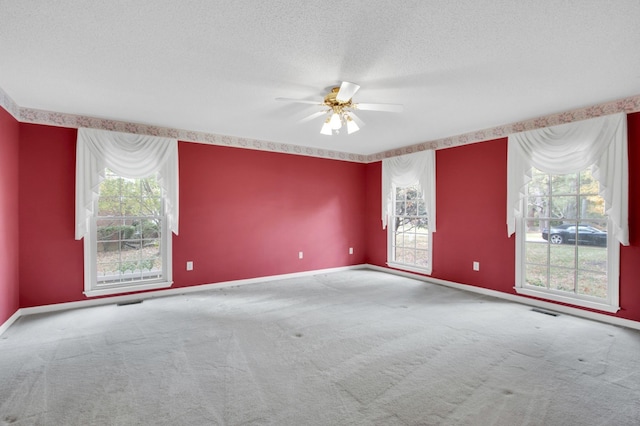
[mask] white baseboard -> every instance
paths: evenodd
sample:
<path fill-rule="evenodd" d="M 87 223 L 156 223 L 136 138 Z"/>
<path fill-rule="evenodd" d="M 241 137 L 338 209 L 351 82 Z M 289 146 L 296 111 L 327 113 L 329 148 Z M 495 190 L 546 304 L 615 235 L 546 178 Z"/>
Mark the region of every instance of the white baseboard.
<path fill-rule="evenodd" d="M 19 309 L 6 321 L 0 327 L 1 336 L 10 326 L 22 316 L 28 315 L 119 303 L 197 292 L 215 289 L 267 282 L 334 272 L 362 269 L 369 269 L 420 280 L 431 283 L 498 298 L 526 305 L 538 307 L 549 310 L 620 326 L 640 330 L 640 322 L 620 318 L 580 309 L 537 300 L 493 290 L 448 281 L 408 272 L 367 264 L 325 269 L 231 281 L 154 291 L 144 293 L 107 297 L 103 298 L 39 306 Z"/>
<path fill-rule="evenodd" d="M 0 336 L 7 330 L 8 330 L 10 326 L 22 316 L 22 311 L 23 310 L 19 309 L 2 324 L 0 326 Z"/>
<path fill-rule="evenodd" d="M 269 276 L 223 282 L 184 287 L 175 288 L 130 294 L 78 301 L 24 308 L 19 310 L 22 316 L 27 315 L 90 307 L 95 306 L 128 302 L 189 293 L 236 286 L 268 282 L 278 280 L 294 278 L 349 270 L 362 269 L 368 266 L 361 264 L 357 265 L 325 269 Z"/>
<path fill-rule="evenodd" d="M 502 299 L 525 305 L 537 307 L 574 316 L 625 327 L 640 330 L 640 322 L 598 313 L 581 309 L 538 300 L 479 287 L 447 281 L 413 273 L 367 264 L 366 268 L 379 271 L 416 279 L 427 282 Z"/>

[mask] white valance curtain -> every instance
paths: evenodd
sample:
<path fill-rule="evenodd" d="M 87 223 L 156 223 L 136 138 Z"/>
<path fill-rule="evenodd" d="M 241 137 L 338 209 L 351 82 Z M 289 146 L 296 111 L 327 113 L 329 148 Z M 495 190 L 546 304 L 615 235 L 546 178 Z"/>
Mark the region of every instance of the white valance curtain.
<path fill-rule="evenodd" d="M 532 167 L 551 174 L 561 174 L 574 173 L 591 166 L 593 175 L 599 184 L 599 192 L 605 202 L 605 211 L 614 226 L 615 238 L 623 245 L 629 245 L 628 226 L 628 166 L 626 113 L 612 115 L 523 132 L 509 136 L 508 141 L 507 227 L 509 237 L 515 232 L 517 218 L 523 218 L 523 206 L 521 200 L 524 195 L 525 186 L 531 179 Z"/>
<path fill-rule="evenodd" d="M 382 164 L 382 219 L 383 229 L 386 228 L 389 214 L 392 212 L 392 205 L 394 198 L 394 187 L 399 186 L 407 186 L 417 184 L 420 186 L 425 204 L 428 220 L 428 228 L 431 233 L 436 231 L 435 174 L 435 152 L 431 150 L 416 153 L 388 158 L 383 159 Z"/>
<path fill-rule="evenodd" d="M 76 225 L 75 238 L 79 240 L 85 236 L 89 229 L 89 222 L 94 213 L 94 202 L 98 199 L 100 183 L 105 179 L 105 167 L 121 176 L 134 179 L 147 177 L 155 175 L 163 192 L 164 208 L 168 223 L 168 229 L 178 235 L 178 151 L 176 139 L 81 128 L 78 132 L 76 155 Z"/>

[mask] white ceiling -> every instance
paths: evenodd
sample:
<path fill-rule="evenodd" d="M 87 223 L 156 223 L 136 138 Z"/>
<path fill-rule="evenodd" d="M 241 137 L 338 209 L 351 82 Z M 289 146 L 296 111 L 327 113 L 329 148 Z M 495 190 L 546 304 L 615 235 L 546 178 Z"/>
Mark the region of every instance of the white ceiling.
<path fill-rule="evenodd" d="M 640 0 L 534 0 L 346 1 L 252 0 L 117 0 L 88 2 L 80 0 L 0 0 L 0 86 L 20 107 L 83 115 L 368 155 L 374 153 L 640 94 Z M 404 104 L 403 114 L 363 111 L 358 114 L 367 124 L 358 134 L 330 136 L 319 135 L 322 118 L 301 124 L 295 121 L 318 110 L 314 105 L 276 102 L 276 96 L 320 101 L 328 89 L 344 80 L 362 85 L 353 101 Z"/>

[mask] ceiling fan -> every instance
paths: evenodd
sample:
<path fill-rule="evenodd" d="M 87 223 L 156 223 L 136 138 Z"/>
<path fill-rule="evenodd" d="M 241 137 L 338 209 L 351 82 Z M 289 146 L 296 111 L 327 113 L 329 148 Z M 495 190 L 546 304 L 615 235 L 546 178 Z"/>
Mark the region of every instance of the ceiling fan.
<path fill-rule="evenodd" d="M 326 135 L 338 134 L 342 126 L 346 126 L 348 134 L 356 133 L 364 123 L 357 116 L 354 111 L 357 110 L 362 110 L 392 112 L 402 112 L 404 106 L 397 104 L 359 103 L 354 103 L 352 98 L 360 87 L 358 84 L 343 81 L 339 87 L 333 87 L 330 92 L 326 94 L 322 102 L 287 98 L 276 98 L 277 101 L 284 101 L 311 104 L 320 106 L 324 109 L 304 118 L 299 122 L 306 122 L 321 116 L 326 115 L 324 123 L 320 131 L 321 134 Z"/>

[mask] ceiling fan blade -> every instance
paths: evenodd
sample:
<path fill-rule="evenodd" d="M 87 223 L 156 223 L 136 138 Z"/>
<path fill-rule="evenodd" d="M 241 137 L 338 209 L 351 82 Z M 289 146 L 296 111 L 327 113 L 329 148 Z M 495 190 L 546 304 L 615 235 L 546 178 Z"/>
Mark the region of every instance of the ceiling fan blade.
<path fill-rule="evenodd" d="M 348 102 L 355 94 L 359 90 L 360 86 L 354 83 L 344 81 L 341 85 L 339 90 L 336 96 L 336 100 L 339 102 Z"/>
<path fill-rule="evenodd" d="M 360 110 L 378 111 L 391 112 L 403 112 L 403 105 L 397 104 L 386 104 L 364 103 L 359 103 L 353 105 L 355 109 Z"/>
<path fill-rule="evenodd" d="M 356 123 L 359 127 L 363 127 L 365 124 L 353 111 L 349 111 L 348 114 Z"/>
<path fill-rule="evenodd" d="M 298 123 L 302 123 L 310 121 L 320 116 L 328 114 L 327 113 L 327 111 L 320 111 L 310 115 L 299 120 Z"/>
<path fill-rule="evenodd" d="M 324 103 L 320 101 L 313 101 L 297 99 L 279 97 L 274 99 L 277 101 L 281 101 L 292 102 L 309 104 L 320 105 L 324 105 Z"/>

